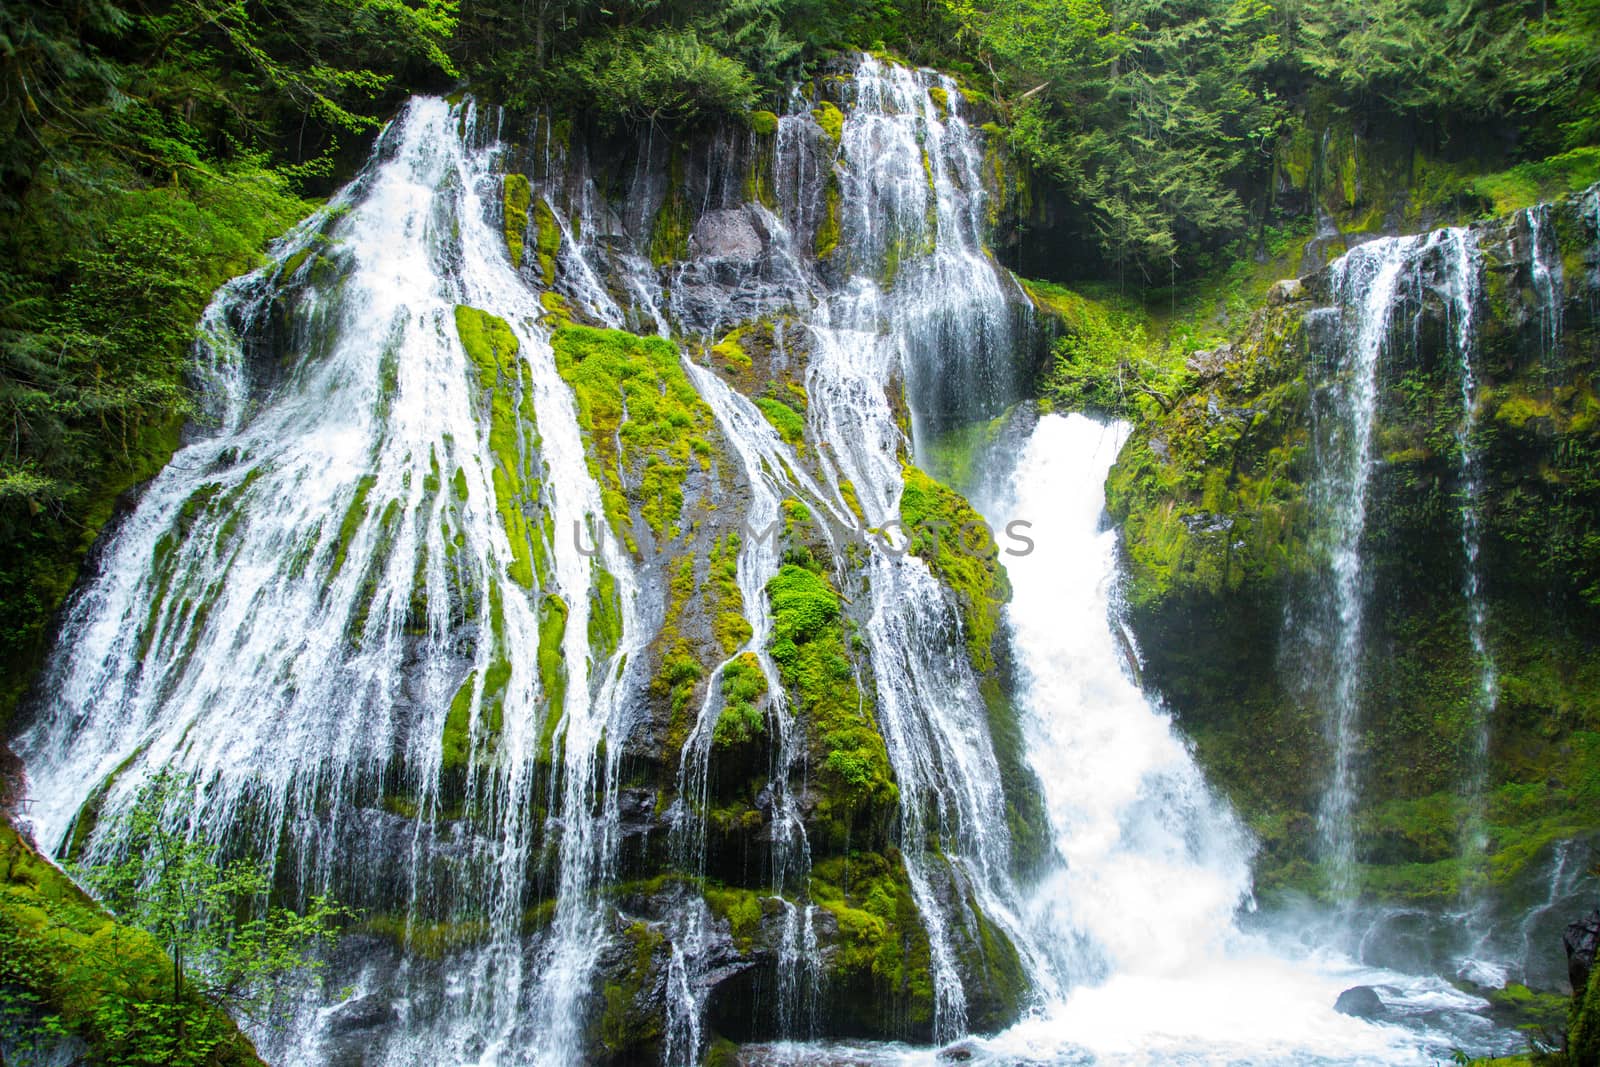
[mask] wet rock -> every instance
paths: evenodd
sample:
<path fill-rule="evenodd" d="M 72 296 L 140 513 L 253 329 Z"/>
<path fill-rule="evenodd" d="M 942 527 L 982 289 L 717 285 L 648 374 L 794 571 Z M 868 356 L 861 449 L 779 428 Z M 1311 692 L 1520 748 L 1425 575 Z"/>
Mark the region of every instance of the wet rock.
<path fill-rule="evenodd" d="M 750 262 L 757 260 L 765 250 L 762 237 L 746 212 L 738 208 L 707 211 L 695 225 L 690 237 L 690 252 L 698 258 L 729 259 Z"/>
<path fill-rule="evenodd" d="M 331 1012 L 328 1023 L 328 1034 L 335 1036 L 341 1036 L 367 1032 L 397 1021 L 398 1015 L 392 1003 L 379 995 L 370 994 L 352 999 Z"/>
<path fill-rule="evenodd" d="M 1368 1019 L 1382 1018 L 1388 1014 L 1388 1010 L 1374 988 L 1367 986 L 1356 986 L 1342 992 L 1336 1000 L 1334 1007 L 1337 1012 L 1357 1018 Z"/>
<path fill-rule="evenodd" d="M 1595 909 L 1586 916 L 1569 924 L 1562 939 L 1568 962 L 1568 975 L 1574 991 L 1579 992 L 1585 989 L 1600 946 L 1600 909 Z"/>

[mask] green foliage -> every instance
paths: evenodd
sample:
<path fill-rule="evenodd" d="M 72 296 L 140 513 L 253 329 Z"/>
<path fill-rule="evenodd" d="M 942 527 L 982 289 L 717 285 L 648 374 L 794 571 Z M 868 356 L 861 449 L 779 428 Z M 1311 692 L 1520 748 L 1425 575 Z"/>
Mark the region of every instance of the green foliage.
<path fill-rule="evenodd" d="M 123 830 L 128 847 L 122 859 L 79 870 L 81 879 L 122 921 L 149 931 L 171 956 L 173 1004 L 177 1005 L 190 985 L 205 999 L 247 1015 L 273 1012 L 290 978 L 318 971 L 323 963 L 308 950 L 332 939 L 336 923 L 349 914 L 325 895 L 313 895 L 305 912 L 263 905 L 273 887 L 271 871 L 251 859 L 220 862 L 218 847 L 190 831 L 183 816 L 183 790 L 178 780 L 163 773 L 154 778 L 128 816 Z"/>
<path fill-rule="evenodd" d="M 682 123 L 696 118 L 729 115 L 749 110 L 757 100 L 754 79 L 743 65 L 700 40 L 694 30 L 645 33 L 622 29 L 589 42 L 563 65 L 562 78 L 587 100 L 603 120 L 654 123 Z"/>
<path fill-rule="evenodd" d="M 244 1067 L 261 1062 L 222 1009 L 203 998 L 201 986 L 183 983 L 174 999 L 174 964 L 154 937 L 135 926 L 118 923 L 24 840 L 7 820 L 0 819 L 0 1029 L 24 1064 L 37 1054 L 41 1059 L 63 1038 L 76 1037 L 86 1042 L 94 1062 L 139 1065 L 175 1064 L 181 1067 Z"/>
<path fill-rule="evenodd" d="M 1524 5 L 1392 0 L 1283 5 L 1260 0 L 1137 0 L 1112 4 L 1091 0 L 1006 0 L 991 4 L 944 0 L 960 46 L 992 73 L 1006 137 L 1025 159 L 1060 181 L 1083 215 L 1080 229 L 1096 241 L 1107 264 L 1156 282 L 1207 269 L 1209 257 L 1279 210 L 1273 199 L 1277 166 L 1303 190 L 1319 151 L 1310 138 L 1337 125 L 1396 130 L 1406 141 L 1426 131 L 1467 141 L 1488 126 L 1516 135 L 1527 160 L 1600 142 L 1600 11 L 1591 0 L 1565 0 L 1533 10 Z M 1352 185 L 1342 191 L 1347 202 L 1375 193 Z M 1357 169 L 1343 168 L 1343 179 L 1354 183 Z"/>
<path fill-rule="evenodd" d="M 194 412 L 183 376 L 200 311 L 220 283 L 257 265 L 265 243 L 311 209 L 297 190 L 328 172 L 341 135 L 368 130 L 406 87 L 454 69 L 444 49 L 454 27 L 454 0 L 297 0 L 268 7 L 250 0 L 211 0 L 181 5 L 127 6 L 106 0 L 78 3 L 7 4 L 0 14 L 5 61 L 0 67 L 0 155 L 0 397 L 9 425 L 0 462 L 0 597 L 12 610 L 0 631 L 1 722 L 28 678 L 46 620 L 72 582 L 78 560 L 121 491 L 158 471 L 176 446 L 178 426 Z"/>
<path fill-rule="evenodd" d="M 189 1065 L 257 1062 L 223 1009 L 266 1023 L 293 1006 L 283 999 L 290 986 L 321 969 L 321 959 L 310 950 L 331 940 L 336 924 L 349 913 L 324 896 L 313 896 L 303 912 L 266 904 L 273 887 L 270 871 L 251 860 L 220 861 L 217 847 L 186 829 L 178 781 L 164 774 L 154 779 L 118 829 L 127 847 L 121 859 L 77 871 L 82 879 L 118 917 L 115 923 L 61 874 L 24 844 L 7 823 L 0 830 L 0 1011 L 9 1031 L 48 1040 L 52 1035 L 74 1034 L 88 1041 L 98 1063 Z"/>

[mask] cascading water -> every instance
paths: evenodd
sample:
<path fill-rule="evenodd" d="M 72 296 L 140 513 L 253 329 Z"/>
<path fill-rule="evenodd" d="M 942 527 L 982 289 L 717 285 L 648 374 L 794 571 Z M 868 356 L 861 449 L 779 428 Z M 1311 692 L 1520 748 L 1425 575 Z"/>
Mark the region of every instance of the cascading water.
<path fill-rule="evenodd" d="M 639 714 L 658 577 L 603 536 L 596 558 L 572 536 L 606 521 L 571 391 L 557 372 L 536 275 L 583 321 L 708 341 L 764 316 L 806 352 L 804 445 L 778 432 L 760 406 L 686 349 L 683 371 L 711 412 L 747 530 L 771 529 L 792 497 L 814 512 L 860 635 L 861 667 L 900 795 L 896 852 L 926 937 L 934 1039 L 962 1038 L 981 994 L 961 958 L 1004 933 L 1036 997 L 1026 1022 L 973 1048 L 993 1060 L 1409 1063 L 1448 1047 L 1435 1030 L 1372 1025 L 1331 1012 L 1341 987 L 1379 983 L 1400 1015 L 1473 1006 L 1438 982 L 1364 968 L 1328 953 L 1290 954 L 1234 925 L 1250 902 L 1250 837 L 1208 788 L 1169 719 L 1131 680 L 1113 632 L 1116 536 L 1101 527 L 1104 476 L 1127 431 L 1076 417 L 1042 419 L 1007 484 L 991 481 L 980 506 L 1033 522 L 1034 554 L 1005 559 L 1017 590 L 1009 614 L 1029 758 L 1042 783 L 1060 864 L 1027 892 L 1015 885 L 1002 775 L 954 597 L 897 533 L 908 462 L 951 426 L 995 415 L 1019 398 L 1020 291 L 985 250 L 984 149 L 951 79 L 860 58 L 835 138 L 797 93 L 770 142 L 771 207 L 749 198 L 726 166 L 712 196 L 729 253 L 691 253 L 661 270 L 642 249 L 664 190 L 641 177 L 621 211 L 545 136 L 541 216 L 560 234 L 554 267 L 511 266 L 496 206 L 506 151 L 477 128 L 477 111 L 420 99 L 384 135 L 375 161 L 335 206 L 281 245 L 270 268 L 223 289 L 204 321 L 203 374 L 216 429 L 183 450 L 106 544 L 100 575 L 74 599 L 46 685 L 54 699 L 19 745 L 39 798 L 32 820 L 43 844 L 59 850 L 78 829 L 91 860 L 118 852 L 117 818 L 156 771 L 176 769 L 193 799 L 172 817 L 271 862 L 290 893 L 330 890 L 400 942 L 350 970 L 352 996 L 308 994 L 300 1026 L 261 1045 L 277 1063 L 328 1063 L 349 1015 L 383 1018 L 364 1063 L 572 1064 L 592 1055 L 595 979 L 617 937 L 625 741 Z M 727 672 L 753 662 L 765 684 L 770 765 L 761 771 L 768 872 L 760 922 L 776 917 L 774 1030 L 780 1039 L 814 1038 L 829 970 L 807 832 L 808 741 L 767 647 L 774 627 L 765 591 L 782 564 L 774 539 L 745 537 L 735 562 L 749 638 L 711 658 L 667 787 L 674 910 L 635 922 L 668 945 L 650 996 L 663 1005 L 661 1052 L 670 1065 L 695 1063 L 707 1049 L 710 992 L 727 971 L 727 937 L 694 883 L 705 884 L 712 753 Z M 1478 599 L 1472 251 L 1460 236 L 1373 242 L 1335 264 L 1329 378 L 1316 400 L 1317 503 L 1330 564 L 1324 615 L 1301 631 L 1326 664 L 1335 768 L 1321 822 L 1335 895 L 1353 893 L 1365 529 L 1380 358 L 1423 255 L 1453 255 L 1446 283 L 1461 369 L 1462 541 L 1469 601 Z M 1484 716 L 1493 708 L 1492 666 L 1480 611 L 1471 638 L 1485 666 Z M 615 648 L 592 644 L 600 612 L 621 619 Z M 266 348 L 282 357 L 254 369 L 242 354 Z M 903 384 L 909 428 L 892 403 Z M 738 130 L 718 152 L 755 139 Z"/>
<path fill-rule="evenodd" d="M 1547 360 L 1554 351 L 1562 330 L 1562 306 L 1564 301 L 1563 269 L 1548 203 L 1524 209 L 1523 216 L 1527 224 L 1532 284 L 1537 302 L 1541 353 Z"/>
<path fill-rule="evenodd" d="M 1028 915 L 1066 980 L 1066 991 L 1006 1034 L 972 1044 L 974 1061 L 1123 1064 L 1163 1062 L 1207 1064 L 1424 1063 L 1448 1053 L 1451 1037 L 1362 1022 L 1331 1010 L 1340 989 L 1363 982 L 1382 987 L 1395 1018 L 1468 1009 L 1474 1003 L 1441 981 L 1364 968 L 1325 950 L 1291 951 L 1272 937 L 1242 932 L 1234 923 L 1238 907 L 1250 904 L 1250 837 L 1207 785 L 1169 718 L 1135 684 L 1114 629 L 1118 535 L 1104 525 L 1104 481 L 1128 430 L 1075 415 L 1042 417 L 1007 484 L 992 485 L 982 504 L 992 523 L 1025 519 L 1034 551 L 1007 560 L 1016 588 L 1007 616 L 1015 643 L 1029 755 L 1046 790 L 1052 829 L 1066 863 L 1032 893 Z"/>
<path fill-rule="evenodd" d="M 614 760 L 600 743 L 621 712 L 619 664 L 638 634 L 628 562 L 608 555 L 592 563 L 563 532 L 601 512 L 567 391 L 535 321 L 539 302 L 514 276 L 480 198 L 495 152 L 468 152 L 476 115 L 421 99 L 384 134 L 377 161 L 347 195 L 349 213 L 333 217 L 320 258 L 280 248 L 270 291 L 292 309 L 281 382 L 251 410 L 242 387 L 212 394 L 226 411 L 220 432 L 191 443 L 152 485 L 108 545 L 103 573 L 74 600 L 49 677 L 55 700 L 18 745 L 40 797 L 31 819 L 41 842 L 58 847 L 75 819 L 113 828 L 151 775 L 167 767 L 190 785 L 188 807 L 170 816 L 270 862 L 298 893 L 326 890 L 393 923 L 405 944 L 440 924 L 472 936 L 439 973 L 406 962 L 392 979 L 368 968 L 356 988 L 406 1005 L 377 1062 L 570 1062 L 580 1054 L 572 1007 L 602 940 L 592 899 L 614 851 Z M 520 946 L 537 844 L 548 829 L 534 820 L 541 728 L 550 719 L 561 751 L 546 803 L 559 827 L 555 913 L 539 959 L 527 961 Z M 491 420 L 471 383 L 481 380 L 456 334 L 460 304 L 503 316 L 519 350 L 492 354 L 487 383 L 528 415 L 508 453 L 488 442 Z M 208 317 L 208 350 L 223 359 L 267 328 L 249 309 L 264 279 L 224 288 Z M 598 566 L 615 581 L 623 638 L 615 659 L 591 663 L 587 620 Z M 533 667 L 554 597 L 568 619 L 557 655 L 568 684 L 560 706 Z M 495 503 L 519 478 L 530 487 L 499 510 L 550 515 L 539 545 L 513 545 Z M 285 1061 L 317 1062 L 324 1032 L 316 1024 L 266 1039 L 265 1049 Z M 123 842 L 112 829 L 88 837 L 87 859 L 114 856 Z M 548 572 L 508 581 L 528 551 L 547 553 Z"/>
<path fill-rule="evenodd" d="M 1288 627 L 1296 653 L 1310 653 L 1298 671 L 1310 702 L 1322 706 L 1331 755 L 1331 769 L 1318 814 L 1318 837 L 1329 890 L 1335 900 L 1350 903 L 1358 888 L 1353 817 L 1358 796 L 1367 577 L 1363 559 L 1372 476 L 1380 368 L 1404 307 L 1418 305 L 1424 286 L 1438 291 L 1455 326 L 1464 410 L 1460 427 L 1463 489 L 1462 542 L 1468 558 L 1470 638 L 1486 671 L 1485 693 L 1492 691 L 1492 661 L 1488 658 L 1481 597 L 1477 597 L 1477 484 L 1470 437 L 1475 388 L 1470 365 L 1478 264 L 1469 234 L 1461 230 L 1443 230 L 1417 237 L 1379 239 L 1356 248 L 1329 266 L 1333 305 L 1308 316 L 1321 378 L 1310 405 L 1315 469 L 1309 492 L 1319 538 L 1328 566 L 1321 587 L 1306 602 L 1293 605 Z M 1486 721 L 1487 709 L 1474 712 L 1479 722 Z"/>
<path fill-rule="evenodd" d="M 841 247 L 852 264 L 893 268 L 887 289 L 858 274 L 820 307 L 811 324 L 816 344 L 808 371 L 812 434 L 833 444 L 827 477 L 836 491 L 844 479 L 855 487 L 869 529 L 898 518 L 902 484 L 899 455 L 904 440 L 885 395 L 896 373 L 906 377 L 914 424 L 1010 399 L 998 370 L 1009 357 L 1011 312 L 1004 283 L 982 251 L 981 148 L 955 106 L 960 94 L 950 79 L 893 68 L 866 57 L 855 71 L 855 95 L 840 134 L 842 204 L 863 205 L 841 218 Z M 999 776 L 975 679 L 961 649 L 959 617 L 923 561 L 871 542 L 874 550 L 866 571 L 871 610 L 864 632 L 874 668 L 879 721 L 901 793 L 901 845 L 911 886 L 928 931 L 935 989 L 934 1038 L 947 1041 L 965 1030 L 967 997 L 954 964 L 953 932 L 970 921 L 955 894 L 934 891 L 951 866 L 970 884 L 981 911 L 1011 936 L 1035 980 L 1049 987 L 1052 979 L 1019 916 Z M 928 89 L 941 88 L 952 109 L 942 116 Z"/>
<path fill-rule="evenodd" d="M 827 515 L 823 528 L 881 527 L 898 518 L 902 459 L 909 445 L 887 397 L 904 380 L 915 426 L 1011 396 L 1015 316 L 1021 293 L 983 250 L 982 143 L 960 114 L 960 94 L 951 80 L 862 58 L 848 87 L 837 141 L 823 131 L 799 96 L 777 126 L 772 167 L 776 209 L 753 203 L 709 210 L 717 226 L 738 238 L 728 255 L 699 254 L 660 273 L 609 235 L 606 207 L 583 195 L 583 225 L 561 223 L 564 290 L 573 304 L 608 325 L 621 326 L 645 313 L 658 330 L 711 339 L 758 313 L 795 315 L 803 325 L 809 416 L 806 460 L 784 442 L 753 403 L 703 366 L 685 365 L 751 490 L 745 529 L 767 529 L 787 496 Z M 967 903 L 945 888 L 953 878 L 968 887 L 976 907 L 1010 936 L 1043 983 L 1051 981 L 1019 916 L 998 774 L 975 678 L 961 650 L 959 613 L 923 562 L 878 539 L 867 538 L 863 613 L 880 723 L 902 798 L 901 853 L 929 939 L 935 992 L 935 1033 L 948 1039 L 965 1030 L 966 998 L 955 959 L 955 939 L 979 940 Z M 810 1031 L 821 967 L 807 882 L 811 860 L 794 791 L 806 767 L 798 728 L 780 697 L 768 707 L 776 743 L 770 782 L 772 897 L 783 908 L 784 928 L 777 964 L 779 1032 L 803 1039 Z M 738 580 L 752 637 L 713 673 L 680 756 L 672 845 L 684 869 L 704 871 L 708 768 L 721 702 L 718 679 L 741 655 L 757 656 L 771 695 L 783 693 L 765 647 L 771 627 L 764 588 L 778 568 L 774 544 L 745 541 L 738 557 Z M 692 1057 L 699 1044 L 700 976 L 715 945 L 704 910 L 692 904 L 670 924 L 673 949 L 672 1059 Z M 799 248 L 826 224 L 837 228 L 830 272 L 822 272 Z M 831 221 L 813 210 L 830 181 L 838 185 Z M 666 194 L 646 182 L 629 200 L 647 202 Z M 745 247 L 760 240 L 770 250 L 757 262 Z M 567 185 L 592 186 L 579 174 L 566 176 Z M 718 186 L 710 199 L 728 204 L 727 189 Z"/>
<path fill-rule="evenodd" d="M 1463 833 L 1462 856 L 1469 865 L 1482 863 L 1487 846 L 1484 815 L 1491 723 L 1498 702 L 1499 674 L 1488 640 L 1488 608 L 1481 588 L 1482 480 L 1476 442 L 1478 387 L 1474 363 L 1477 348 L 1475 318 L 1480 297 L 1480 255 L 1470 231 L 1449 228 L 1434 235 L 1434 243 L 1441 251 L 1442 267 L 1439 285 L 1446 302 L 1447 316 L 1454 328 L 1451 340 L 1459 366 L 1461 413 L 1455 430 L 1460 488 L 1460 535 L 1464 562 L 1462 588 L 1467 617 L 1468 638 L 1477 666 L 1477 693 L 1468 719 L 1466 773 L 1462 792 L 1468 803 L 1468 815 Z"/>
<path fill-rule="evenodd" d="M 1338 306 L 1319 315 L 1330 322 L 1334 351 L 1327 353 L 1329 382 L 1315 394 L 1311 411 L 1316 474 L 1310 490 L 1314 509 L 1319 518 L 1330 570 L 1320 616 L 1297 628 L 1315 649 L 1322 674 L 1311 684 L 1327 695 L 1326 726 L 1332 751 L 1331 771 L 1318 816 L 1318 831 L 1330 891 L 1337 901 L 1351 901 L 1356 891 L 1355 851 L 1352 818 L 1357 791 L 1357 760 L 1365 582 L 1361 556 L 1372 464 L 1372 435 L 1377 407 L 1379 358 L 1388 334 L 1403 275 L 1414 254 L 1415 239 L 1385 238 L 1358 247 L 1331 264 L 1331 289 Z"/>

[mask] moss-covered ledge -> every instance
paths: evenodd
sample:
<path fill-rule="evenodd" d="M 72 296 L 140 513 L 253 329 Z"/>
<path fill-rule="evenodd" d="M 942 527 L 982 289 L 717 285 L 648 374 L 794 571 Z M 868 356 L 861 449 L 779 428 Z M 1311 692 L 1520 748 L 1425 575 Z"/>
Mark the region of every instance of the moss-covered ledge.
<path fill-rule="evenodd" d="M 0 812 L 0 1024 L 15 1049 L 39 1053 L 46 1062 L 56 1050 L 72 1050 L 79 1041 L 94 1063 L 155 1063 L 161 1049 L 171 1050 L 160 1062 L 211 1067 L 262 1067 L 249 1041 L 226 1014 L 189 992 L 180 1011 L 187 1030 L 176 1044 L 173 1035 L 172 962 L 149 933 L 120 924 L 29 843 Z"/>

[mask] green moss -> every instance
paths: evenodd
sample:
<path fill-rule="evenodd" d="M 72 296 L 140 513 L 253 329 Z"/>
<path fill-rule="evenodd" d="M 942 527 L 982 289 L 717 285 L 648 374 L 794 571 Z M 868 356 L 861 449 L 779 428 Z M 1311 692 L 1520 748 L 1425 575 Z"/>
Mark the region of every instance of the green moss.
<path fill-rule="evenodd" d="M 762 915 L 761 900 L 758 893 L 750 889 L 707 887 L 704 891 L 704 898 L 712 913 L 729 923 L 731 934 L 739 951 L 743 953 L 750 952 L 760 931 Z"/>
<path fill-rule="evenodd" d="M 651 694 L 667 703 L 668 725 L 666 740 L 667 755 L 671 756 L 681 749 L 689 729 L 687 708 L 704 671 L 692 645 L 679 629 L 678 622 L 696 588 L 693 559 L 683 556 L 672 566 L 668 605 L 662 629 L 655 641 L 658 667 L 650 683 Z"/>
<path fill-rule="evenodd" d="M 898 796 L 884 743 L 874 724 L 870 697 L 858 683 L 848 655 L 839 599 L 825 577 L 791 563 L 785 564 L 767 586 L 773 621 L 772 655 L 798 718 L 805 724 L 819 778 L 827 786 L 822 817 L 844 820 L 834 826 L 841 837 L 846 835 L 851 818 L 862 812 L 894 807 Z"/>
<path fill-rule="evenodd" d="M 856 490 L 852 482 L 847 479 L 840 479 L 838 485 L 841 496 L 861 527 L 865 527 L 867 522 Z"/>
<path fill-rule="evenodd" d="M 720 361 L 730 373 L 739 374 L 752 369 L 752 360 L 748 353 L 741 347 L 739 341 L 744 330 L 736 329 L 727 334 L 711 351 L 713 356 Z"/>
<path fill-rule="evenodd" d="M 483 943 L 490 935 L 490 924 L 484 919 L 428 920 L 409 916 L 384 914 L 372 916 L 363 921 L 360 928 L 366 933 L 390 939 L 410 955 L 423 959 L 437 961 L 452 953 Z"/>
<path fill-rule="evenodd" d="M 828 911 L 839 927 L 831 958 L 827 987 L 830 994 L 830 1014 L 843 1028 L 890 1035 L 922 1036 L 932 1024 L 933 992 L 927 936 L 898 852 L 889 854 L 862 852 L 821 860 L 813 866 L 809 889 L 812 901 Z"/>
<path fill-rule="evenodd" d="M 669 165 L 669 189 L 653 221 L 650 244 L 651 261 L 658 267 L 688 258 L 688 238 L 694 221 L 684 188 L 683 161 L 680 153 L 675 149 Z"/>
<path fill-rule="evenodd" d="M 742 539 L 737 531 L 729 531 L 724 537 L 714 542 L 708 561 L 709 598 L 708 608 L 711 612 L 713 630 L 723 654 L 731 654 L 751 638 L 752 631 L 749 621 L 745 618 L 742 592 L 738 584 L 738 554 Z"/>
<path fill-rule="evenodd" d="M 804 447 L 806 425 L 804 416 L 793 407 L 779 400 L 766 397 L 759 397 L 754 402 L 786 442 L 798 450 Z"/>
<path fill-rule="evenodd" d="M 831 256 L 839 246 L 841 234 L 841 196 L 836 175 L 829 173 L 825 189 L 823 211 L 816 228 L 814 236 L 813 247 L 817 259 L 824 260 Z"/>
<path fill-rule="evenodd" d="M 531 187 L 527 177 L 519 173 L 505 174 L 502 183 L 502 203 L 505 238 L 512 266 L 520 268 L 523 262 L 525 238 L 529 221 L 529 211 L 532 195 Z"/>
<path fill-rule="evenodd" d="M 747 113 L 746 122 L 752 132 L 761 137 L 769 137 L 776 134 L 779 123 L 778 117 L 774 112 L 757 110 Z"/>
<path fill-rule="evenodd" d="M 1568 1062 L 1574 1065 L 1600 1063 L 1600 967 L 1593 967 L 1587 985 L 1580 993 L 1575 990 L 1569 1024 L 1566 1053 Z"/>
<path fill-rule="evenodd" d="M 542 279 L 547 286 L 555 284 L 557 257 L 562 243 L 562 231 L 549 204 L 541 196 L 533 206 L 533 218 L 535 226 L 535 239 Z"/>
<path fill-rule="evenodd" d="M 545 531 L 536 517 L 540 514 L 539 490 L 543 469 L 538 455 L 539 437 L 531 400 L 531 380 L 519 356 L 520 342 L 504 320 L 463 304 L 455 308 L 456 329 L 476 375 L 478 394 L 489 423 L 488 445 L 494 458 L 492 474 L 496 508 L 513 554 L 507 572 L 516 583 L 529 590 L 548 573 L 548 547 Z M 465 479 L 456 482 L 458 497 L 465 498 Z"/>
<path fill-rule="evenodd" d="M 597 565 L 595 569 L 588 624 L 588 636 L 591 656 L 596 664 L 604 663 L 618 648 L 622 634 L 622 611 L 616 580 L 608 571 Z"/>
<path fill-rule="evenodd" d="M 667 948 L 666 936 L 645 923 L 635 921 L 623 929 L 622 938 L 627 950 L 619 967 L 601 989 L 601 1011 L 592 1024 L 590 1045 L 612 1062 L 654 1062 L 660 1058 L 658 1049 L 663 1037 L 664 1011 L 652 992 L 656 975 L 660 968 L 659 958 Z"/>
<path fill-rule="evenodd" d="M 564 711 L 568 677 L 563 645 L 569 612 L 566 604 L 558 595 L 548 594 L 542 598 L 539 610 L 539 645 L 537 659 L 541 688 L 545 703 L 539 748 L 540 755 L 553 754 L 554 734 Z"/>
<path fill-rule="evenodd" d="M 547 289 L 539 293 L 540 304 L 545 313 L 542 320 L 547 327 L 554 329 L 570 324 L 572 320 L 571 308 L 567 298 L 555 290 Z"/>
<path fill-rule="evenodd" d="M 558 370 L 575 391 L 580 425 L 587 441 L 592 471 L 601 486 L 608 520 L 636 552 L 639 544 L 629 505 L 634 503 L 646 526 L 658 541 L 674 539 L 682 532 L 685 482 L 691 462 L 709 468 L 709 458 L 693 445 L 713 432 L 712 415 L 681 367 L 676 346 L 660 338 L 638 336 L 620 331 L 571 326 L 557 330 L 552 339 Z"/>
<path fill-rule="evenodd" d="M 767 692 L 765 677 L 755 653 L 745 652 L 724 666 L 721 678 L 722 710 L 714 727 L 713 744 L 721 748 L 749 743 L 765 733 L 765 715 L 759 703 Z"/>
<path fill-rule="evenodd" d="M 828 101 L 824 101 L 812 110 L 812 114 L 822 131 L 836 146 L 841 142 L 844 122 L 844 115 L 836 105 Z"/>
<path fill-rule="evenodd" d="M 941 120 L 947 119 L 949 115 L 949 99 L 948 92 L 941 86 L 934 86 L 927 90 Z"/>
<path fill-rule="evenodd" d="M 1470 183 L 1471 191 L 1491 204 L 1494 215 L 1504 215 L 1554 199 L 1564 194 L 1584 189 L 1600 179 L 1600 147 L 1581 147 L 1540 161 L 1523 163 L 1502 172 L 1475 177 Z"/>
<path fill-rule="evenodd" d="M 173 964 L 156 940 L 142 930 L 119 924 L 19 835 L 6 816 L 0 815 L 0 984 L 7 1008 L 8 1048 L 27 1060 L 35 1033 L 46 1047 L 58 1036 L 82 1038 L 94 1063 L 146 1062 L 153 1051 L 172 1049 Z M 180 1012 L 185 1030 L 185 1047 L 162 1055 L 165 1061 L 236 1067 L 260 1064 L 249 1043 L 222 1011 L 190 993 L 185 994 Z"/>
<path fill-rule="evenodd" d="M 349 549 L 356 533 L 367 517 L 367 499 L 376 482 L 376 476 L 370 474 L 361 476 L 350 503 L 341 520 L 331 564 L 326 581 L 330 583 L 341 571 L 347 558 Z M 192 496 L 183 506 L 187 508 L 196 500 Z M 158 596 L 157 603 L 163 598 Z M 153 603 L 152 610 L 157 606 Z"/>
<path fill-rule="evenodd" d="M 979 673 L 991 670 L 995 664 L 994 646 L 1004 606 L 1012 592 L 989 527 L 965 499 L 916 468 L 905 465 L 899 518 L 910 536 L 910 551 L 927 561 L 931 570 L 956 596 L 965 625 L 968 656 Z"/>

